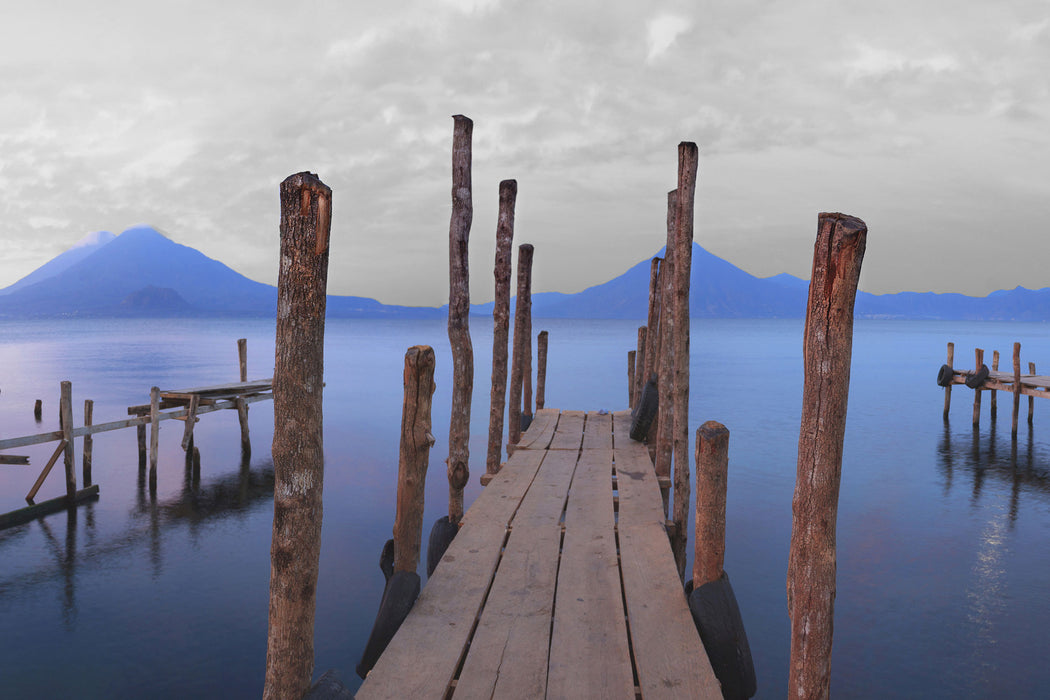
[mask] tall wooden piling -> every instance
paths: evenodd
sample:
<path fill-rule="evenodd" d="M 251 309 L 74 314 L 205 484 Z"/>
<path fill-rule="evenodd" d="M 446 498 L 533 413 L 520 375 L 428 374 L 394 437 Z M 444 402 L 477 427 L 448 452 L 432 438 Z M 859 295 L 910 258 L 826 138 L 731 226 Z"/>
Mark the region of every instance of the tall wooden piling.
<path fill-rule="evenodd" d="M 275 483 L 266 670 L 264 699 L 301 698 L 309 690 L 314 662 L 313 646 L 316 587 L 321 539 L 324 465 L 322 421 L 323 395 L 323 355 L 332 191 L 313 174 L 305 172 L 290 176 L 281 183 L 280 259 L 273 394 L 275 423 L 272 451 Z"/>
<path fill-rule="evenodd" d="M 413 346 L 406 351 L 404 369 L 404 393 L 400 444 L 396 515 L 393 531 L 394 547 L 394 571 L 416 572 L 420 556 L 423 522 L 425 479 L 428 466 L 430 450 L 434 443 L 434 437 L 431 431 L 431 411 L 434 383 L 435 355 L 430 346 Z"/>
<path fill-rule="evenodd" d="M 64 451 L 64 462 L 66 481 L 66 493 L 69 504 L 74 504 L 77 488 L 75 470 L 75 462 L 73 442 L 73 418 L 71 381 L 62 381 L 60 387 L 60 427 L 63 439 L 66 443 Z"/>
<path fill-rule="evenodd" d="M 791 630 L 791 646 L 788 695 L 793 698 L 825 698 L 829 697 L 836 567 L 836 522 L 851 362 L 854 303 L 868 231 L 863 221 L 849 215 L 822 213 L 819 217 L 804 332 L 804 382 L 796 484 L 793 502 L 793 523 L 787 578 L 787 591 Z"/>
<path fill-rule="evenodd" d="M 155 494 L 157 489 L 157 467 L 159 448 L 160 413 L 159 406 L 159 388 L 155 386 L 150 389 L 150 435 L 149 468 L 149 487 L 151 494 Z"/>
<path fill-rule="evenodd" d="M 636 404 L 639 401 L 644 387 L 647 380 L 644 370 L 646 359 L 647 340 L 648 330 L 646 326 L 639 326 L 637 332 L 637 342 L 635 358 L 634 387 L 634 395 Z"/>
<path fill-rule="evenodd" d="M 1012 435 L 1015 439 L 1017 434 L 1020 405 L 1021 391 L 1022 390 L 1021 383 L 1020 342 L 1013 343 L 1013 355 L 1012 359 L 1014 380 L 1013 385 Z"/>
<path fill-rule="evenodd" d="M 657 366 L 658 376 L 658 404 L 654 468 L 658 477 L 670 477 L 673 452 L 673 417 L 674 347 L 673 338 L 675 326 L 675 317 L 673 309 L 674 277 L 674 257 L 677 205 L 677 190 L 671 190 L 667 196 L 667 234 L 665 256 L 661 271 L 660 354 Z"/>
<path fill-rule="evenodd" d="M 93 438 L 91 434 L 86 434 L 83 439 L 82 468 L 83 483 L 85 488 L 92 484 L 92 468 Z M 93 400 L 86 399 L 84 405 L 84 427 L 92 426 L 93 418 Z"/>
<path fill-rule="evenodd" d="M 725 426 L 715 421 L 708 421 L 696 430 L 697 499 L 696 503 L 694 557 L 692 576 L 694 590 L 707 583 L 718 580 L 724 569 L 725 533 L 729 431 Z"/>
<path fill-rule="evenodd" d="M 508 366 L 510 285 L 512 248 L 517 187 L 517 180 L 503 180 L 499 187 L 499 209 L 496 233 L 496 245 L 494 269 L 495 293 L 493 311 L 493 342 L 489 430 L 486 463 L 486 473 L 491 475 L 497 473 L 501 463 Z"/>
<path fill-rule="evenodd" d="M 547 361 L 548 343 L 549 334 L 547 330 L 541 330 L 537 337 L 537 371 L 536 400 L 535 402 L 537 410 L 544 408 L 545 402 L 545 388 Z"/>
<path fill-rule="evenodd" d="M 1030 426 L 1033 422 L 1034 406 L 1034 396 L 1029 395 L 1028 400 L 1028 414 L 1027 421 Z M 1029 362 L 1028 366 L 1030 375 L 1035 376 L 1036 374 L 1036 367 L 1034 362 Z"/>
<path fill-rule="evenodd" d="M 636 371 L 637 349 L 628 350 L 628 407 L 632 409 L 636 407 Z"/>
<path fill-rule="evenodd" d="M 671 340 L 674 345 L 673 418 L 674 483 L 673 518 L 675 525 L 672 547 L 680 575 L 684 576 L 686 560 L 687 533 L 687 519 L 689 515 L 691 455 L 688 424 L 690 337 L 689 297 L 696 179 L 698 164 L 698 148 L 694 142 L 679 143 L 677 206 L 675 226 L 674 291 L 674 332 Z"/>
<path fill-rule="evenodd" d="M 990 418 L 993 423 L 997 420 L 997 392 L 993 390 L 990 393 Z M 998 371 L 999 365 L 999 350 L 993 350 L 992 371 Z"/>
<path fill-rule="evenodd" d="M 235 399 L 241 436 L 241 443 L 242 455 L 246 456 L 251 454 L 251 449 L 249 425 L 248 419 L 249 407 L 247 403 L 240 397 Z M 240 382 L 247 382 L 247 339 L 237 339 L 239 366 L 239 372 Z"/>
<path fill-rule="evenodd" d="M 946 422 L 949 418 L 952 385 L 949 383 L 945 388 L 944 406 L 943 413 L 943 418 Z M 954 342 L 947 342 L 947 363 L 948 367 L 953 367 L 954 353 Z"/>
<path fill-rule="evenodd" d="M 531 302 L 531 277 L 534 249 L 531 244 L 521 244 L 518 248 L 517 283 L 517 295 L 515 313 L 508 407 L 508 444 L 515 445 L 520 441 L 522 408 L 523 386 L 525 371 L 525 352 L 531 344 L 531 332 L 528 328 Z"/>
<path fill-rule="evenodd" d="M 452 403 L 449 434 L 449 454 L 447 464 L 449 487 L 449 521 L 454 524 L 459 523 L 464 511 L 463 492 L 469 478 L 469 433 L 474 369 L 472 344 L 469 332 L 469 280 L 468 249 L 469 235 L 472 219 L 472 120 L 462 115 L 455 115 L 452 156 L 452 209 L 449 231 L 449 289 L 448 334 L 452 351 L 453 371 Z"/>
<path fill-rule="evenodd" d="M 974 399 L 972 425 L 975 427 L 979 425 L 981 406 L 981 390 L 979 386 L 974 389 Z M 980 370 L 984 362 L 984 350 L 980 348 L 975 348 L 975 372 Z"/>

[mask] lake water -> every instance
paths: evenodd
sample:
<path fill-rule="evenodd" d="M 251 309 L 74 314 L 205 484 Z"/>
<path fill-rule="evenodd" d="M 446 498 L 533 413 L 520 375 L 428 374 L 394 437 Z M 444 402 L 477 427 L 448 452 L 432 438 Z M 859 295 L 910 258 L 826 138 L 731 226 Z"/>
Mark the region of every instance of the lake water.
<path fill-rule="evenodd" d="M 998 426 L 990 422 L 986 396 L 980 430 L 971 429 L 972 391 L 956 388 L 950 426 L 942 421 L 943 392 L 934 382 L 948 340 L 956 341 L 956 366 L 970 366 L 974 345 L 1009 354 L 1013 341 L 1022 342 L 1022 362 L 1034 361 L 1050 374 L 1050 326 L 1039 324 L 869 321 L 855 327 L 853 366 L 838 523 L 838 575 L 832 691 L 835 697 L 1018 698 L 1041 696 L 1050 685 L 1046 630 L 1050 629 L 1050 402 L 1037 402 L 1034 430 L 1022 420 L 1017 442 L 1010 441 L 1010 397 L 1001 396 Z M 180 443 L 182 423 L 162 423 L 158 497 L 152 501 L 138 472 L 135 430 L 106 433 L 95 438 L 93 475 L 102 492 L 97 503 L 0 532 L 0 695 L 6 698 L 259 697 L 264 676 L 272 502 L 272 402 L 251 405 L 252 458 L 242 464 L 235 411 L 204 415 L 194 431 L 203 462 L 199 484 L 187 475 Z M 384 586 L 377 558 L 393 524 L 404 352 L 412 344 L 431 344 L 437 352 L 434 447 L 427 487 L 427 527 L 445 512 L 451 359 L 442 322 L 331 321 L 326 336 L 325 442 L 325 508 L 316 623 L 316 673 L 334 667 L 354 690 L 359 682 L 354 674 Z M 762 698 L 784 697 L 789 649 L 785 586 L 802 385 L 801 320 L 779 321 L 694 321 L 690 424 L 717 419 L 731 430 L 726 564 L 747 626 Z M 147 402 L 150 385 L 179 389 L 237 380 L 236 338 L 248 338 L 250 379 L 272 375 L 273 321 L 76 321 L 0 324 L 0 437 L 10 437 L 57 429 L 59 381 L 72 380 L 78 426 L 83 398 L 93 398 L 95 423 L 126 417 L 126 406 Z M 637 322 L 534 321 L 534 329 L 551 331 L 546 406 L 590 410 L 626 407 L 626 351 L 635 346 Z M 492 321 L 473 317 L 475 376 L 468 503 L 481 491 L 476 478 L 485 468 Z M 32 467 L 0 466 L 0 513 L 20 506 L 53 444 L 6 451 L 31 455 Z M 59 464 L 37 500 L 65 492 Z M 31 414 L 37 397 L 45 402 L 41 424 Z"/>

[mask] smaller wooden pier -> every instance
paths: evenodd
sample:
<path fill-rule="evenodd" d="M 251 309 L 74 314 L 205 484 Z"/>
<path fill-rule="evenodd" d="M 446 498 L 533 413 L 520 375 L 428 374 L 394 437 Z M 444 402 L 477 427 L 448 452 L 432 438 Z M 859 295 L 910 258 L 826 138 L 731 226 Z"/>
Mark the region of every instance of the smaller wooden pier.
<path fill-rule="evenodd" d="M 1013 396 L 1012 417 L 1012 433 L 1016 436 L 1019 419 L 1021 396 L 1028 396 L 1028 408 L 1027 421 L 1030 426 L 1033 422 L 1034 398 L 1050 398 L 1050 376 L 1037 375 L 1035 363 L 1028 362 L 1026 374 L 1021 372 L 1020 343 L 1013 343 L 1012 370 L 1008 372 L 999 370 L 1000 352 L 992 352 L 992 365 L 990 369 L 985 363 L 985 349 L 975 348 L 974 352 L 975 364 L 973 369 L 962 370 L 954 367 L 954 343 L 948 342 L 947 347 L 947 362 L 939 371 L 938 382 L 945 390 L 943 418 L 948 421 L 953 386 L 960 384 L 974 389 L 974 397 L 972 422 L 975 427 L 979 425 L 983 392 L 990 392 L 990 416 L 993 422 L 997 419 L 997 392 L 1004 392 Z"/>
<path fill-rule="evenodd" d="M 540 409 L 508 460 L 462 518 L 462 526 L 400 628 L 358 692 L 356 698 L 475 698 L 506 697 L 553 698 L 719 698 L 723 697 L 691 615 L 671 550 L 661 489 L 646 445 L 629 440 L 630 412 L 605 413 Z"/>

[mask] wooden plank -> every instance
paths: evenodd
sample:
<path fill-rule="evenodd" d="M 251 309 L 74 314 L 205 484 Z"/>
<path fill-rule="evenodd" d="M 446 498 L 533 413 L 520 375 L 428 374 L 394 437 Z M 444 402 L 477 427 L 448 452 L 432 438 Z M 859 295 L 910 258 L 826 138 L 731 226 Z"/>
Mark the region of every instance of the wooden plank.
<path fill-rule="evenodd" d="M 579 450 L 581 445 L 586 414 L 582 411 L 562 411 L 555 432 L 548 449 L 552 450 L 561 449 Z"/>
<path fill-rule="evenodd" d="M 177 390 L 161 390 L 162 395 L 169 394 L 175 396 L 179 395 L 196 394 L 213 398 L 217 395 L 227 394 L 229 397 L 272 390 L 273 378 L 268 379 L 256 380 L 245 382 L 239 382 Z"/>
<path fill-rule="evenodd" d="M 586 417 L 582 446 L 584 450 L 593 449 L 613 449 L 612 415 L 607 413 L 601 414 L 597 412 L 587 412 Z"/>
<path fill-rule="evenodd" d="M 529 428 L 521 437 L 514 450 L 529 449 L 547 449 L 553 436 L 559 420 L 560 411 L 556 409 L 538 409 Z"/>
<path fill-rule="evenodd" d="M 517 451 L 482 492 L 463 518 L 462 525 L 405 621 L 356 694 L 359 700 L 371 698 L 444 698 L 460 663 L 498 563 L 507 528 L 545 456 L 544 451 Z"/>
<path fill-rule="evenodd" d="M 456 687 L 455 697 L 506 697 L 541 698 L 545 696 L 551 623 L 555 599 L 561 532 L 560 521 L 575 467 L 577 455 L 569 451 L 549 452 L 513 520 L 513 527 Z"/>
<path fill-rule="evenodd" d="M 69 498 L 65 495 L 0 515 L 0 530 L 29 522 L 37 518 L 69 508 Z M 77 491 L 73 500 L 73 505 L 78 505 L 90 501 L 97 500 L 99 496 L 99 486 L 95 484 Z"/>
<path fill-rule="evenodd" d="M 573 481 L 566 512 L 562 562 L 559 570 L 550 654 L 547 698 L 601 697 L 634 699 L 635 695 L 617 561 L 612 504 L 611 473 L 613 453 L 609 450 L 591 450 L 581 454 Z"/>
<path fill-rule="evenodd" d="M 0 455 L 0 465 L 29 465 L 29 456 L 15 455 Z"/>
<path fill-rule="evenodd" d="M 46 478 L 57 461 L 58 457 L 64 453 L 66 446 L 66 442 L 64 439 L 59 441 L 59 444 L 46 464 L 26 497 L 26 501 L 33 506 L 33 500 Z"/>
<path fill-rule="evenodd" d="M 633 443 L 614 450 L 619 493 L 619 536 L 622 576 L 634 657 L 642 698 L 722 698 L 721 691 L 691 616 L 664 525 L 663 503 L 653 465 L 644 444 Z"/>

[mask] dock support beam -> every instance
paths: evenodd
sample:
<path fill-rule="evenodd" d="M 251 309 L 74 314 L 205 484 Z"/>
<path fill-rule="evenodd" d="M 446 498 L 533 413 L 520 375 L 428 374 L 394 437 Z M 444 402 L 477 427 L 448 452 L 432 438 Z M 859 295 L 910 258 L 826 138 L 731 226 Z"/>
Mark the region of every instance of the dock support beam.
<path fill-rule="evenodd" d="M 655 458 L 654 463 L 656 475 L 662 477 L 670 477 L 673 448 L 673 411 L 674 347 L 673 338 L 675 325 L 674 304 L 674 243 L 677 209 L 677 190 L 671 190 L 667 196 L 667 234 L 665 256 L 661 272 L 660 356 L 658 366 L 658 404 Z"/>
<path fill-rule="evenodd" d="M 647 360 L 646 356 L 648 328 L 644 325 L 637 328 L 637 342 L 634 365 L 633 392 L 634 402 L 633 400 L 632 408 L 640 401 L 643 389 L 647 380 L 645 374 L 644 368 Z"/>
<path fill-rule="evenodd" d="M 157 469 L 159 446 L 160 413 L 159 406 L 159 388 L 155 386 L 150 389 L 150 442 L 149 465 L 149 489 L 151 494 L 155 495 L 157 488 Z"/>
<path fill-rule="evenodd" d="M 531 332 L 528 321 L 531 303 L 531 278 L 534 247 L 530 244 L 523 244 L 518 246 L 517 285 L 517 296 L 516 300 L 508 407 L 508 445 L 517 445 L 521 436 L 523 383 L 526 365 L 525 356 L 527 348 L 531 346 Z M 508 447 L 508 454 L 512 448 Z"/>
<path fill-rule="evenodd" d="M 787 593 L 791 632 L 788 697 L 796 698 L 829 698 L 830 690 L 832 637 L 836 576 L 836 526 L 851 360 L 854 305 L 868 229 L 862 220 L 841 214 L 821 213 L 819 219 L 804 331 L 804 383 L 795 493 L 793 499 L 793 523 L 788 566 Z"/>
<path fill-rule="evenodd" d="M 86 434 L 83 440 L 82 469 L 83 483 L 86 488 L 92 484 L 92 461 L 93 439 L 91 434 Z M 87 398 L 84 405 L 84 423 L 85 427 L 91 426 L 93 419 L 93 400 Z"/>
<path fill-rule="evenodd" d="M 65 380 L 61 383 L 60 404 L 60 427 L 65 442 L 64 461 L 66 480 L 66 493 L 69 504 L 72 505 L 75 501 L 77 490 L 73 441 L 73 419 L 71 382 Z"/>
<path fill-rule="evenodd" d="M 545 388 L 549 332 L 543 329 L 537 336 L 537 364 L 536 407 L 537 410 L 544 408 L 545 402 Z"/>
<path fill-rule="evenodd" d="M 1027 421 L 1030 426 L 1033 424 L 1034 404 L 1034 396 L 1029 395 L 1028 400 L 1028 416 Z M 1029 362 L 1028 366 L 1030 375 L 1035 376 L 1036 372 L 1036 367 L 1033 362 Z"/>
<path fill-rule="evenodd" d="M 1020 343 L 1016 341 L 1013 345 L 1013 372 L 1014 376 L 1013 397 L 1012 426 L 1012 437 L 1016 438 L 1017 434 L 1020 405 L 1021 389 L 1021 382 L 1020 375 L 1021 371 L 1020 356 Z"/>
<path fill-rule="evenodd" d="M 636 348 L 628 351 L 628 407 L 634 410 L 636 399 L 636 374 L 637 352 Z"/>
<path fill-rule="evenodd" d="M 997 419 L 997 392 L 993 390 L 990 393 L 990 417 L 992 422 L 995 423 Z M 993 351 L 992 370 L 994 371 L 998 371 L 999 363 L 999 350 Z"/>
<path fill-rule="evenodd" d="M 240 428 L 242 456 L 250 456 L 251 452 L 251 448 L 248 418 L 248 404 L 242 400 L 239 396 L 236 400 L 239 424 Z M 239 369 L 240 382 L 247 382 L 247 339 L 238 339 L 237 343 L 238 347 Z"/>
<path fill-rule="evenodd" d="M 949 419 L 952 385 L 948 384 L 945 388 L 943 418 L 946 422 Z M 949 367 L 953 367 L 954 354 L 954 342 L 947 342 L 947 364 Z"/>
<path fill-rule="evenodd" d="M 501 462 L 504 419 L 506 409 L 509 335 L 509 314 L 511 261 L 517 184 L 516 180 L 503 180 L 499 187 L 499 210 L 496 234 L 496 247 L 494 267 L 494 277 L 495 293 L 493 311 L 493 342 L 489 431 L 486 461 L 486 474 L 490 477 L 499 471 Z"/>
<path fill-rule="evenodd" d="M 981 407 L 981 390 L 978 386 L 974 391 L 974 398 L 972 424 L 975 427 L 979 426 Z M 981 369 L 984 362 L 984 350 L 980 348 L 975 348 L 975 372 Z"/>

